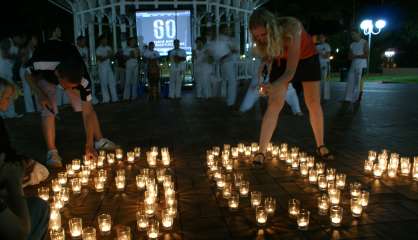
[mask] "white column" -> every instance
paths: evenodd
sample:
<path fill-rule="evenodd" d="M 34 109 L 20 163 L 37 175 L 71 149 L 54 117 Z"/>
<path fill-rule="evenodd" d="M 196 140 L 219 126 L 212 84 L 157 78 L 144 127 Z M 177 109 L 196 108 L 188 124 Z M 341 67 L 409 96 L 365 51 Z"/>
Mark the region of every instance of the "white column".
<path fill-rule="evenodd" d="M 219 8 L 219 4 L 220 0 L 217 0 L 217 2 L 215 6 L 215 16 L 216 32 L 215 30 L 216 36 L 216 40 L 218 39 L 219 35 L 220 19 Z"/>
<path fill-rule="evenodd" d="M 114 5 L 112 5 L 111 14 L 112 31 L 113 37 L 113 51 L 116 52 L 117 50 L 117 39 L 116 30 L 117 32 L 116 25 L 117 20 L 116 17 L 116 9 Z M 112 0 L 111 3 L 114 4 L 115 4 L 115 0 Z"/>
<path fill-rule="evenodd" d="M 120 20 L 121 38 L 121 44 L 122 48 L 125 48 L 127 46 L 126 25 L 126 11 L 125 0 L 120 0 Z"/>
<path fill-rule="evenodd" d="M 98 17 L 98 33 L 100 37 L 103 33 L 103 17 L 104 16 L 100 15 Z"/>
<path fill-rule="evenodd" d="M 96 55 L 95 53 L 96 49 L 95 44 L 95 40 L 94 23 L 92 22 L 91 21 L 88 25 L 89 44 L 90 61 L 92 66 L 96 65 Z"/>

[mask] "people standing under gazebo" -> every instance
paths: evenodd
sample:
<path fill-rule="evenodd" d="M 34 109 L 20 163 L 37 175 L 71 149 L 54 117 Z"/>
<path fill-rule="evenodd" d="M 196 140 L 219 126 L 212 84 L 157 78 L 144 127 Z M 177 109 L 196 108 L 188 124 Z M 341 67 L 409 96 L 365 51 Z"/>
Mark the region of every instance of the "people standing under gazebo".
<path fill-rule="evenodd" d="M 113 52 L 111 48 L 108 44 L 107 36 L 103 35 L 99 37 L 99 47 L 97 47 L 96 52 L 97 57 L 98 65 L 99 78 L 101 87 L 102 101 L 104 103 L 109 103 L 111 95 L 111 102 L 117 102 L 118 100 L 116 85 L 115 75 L 112 69 L 111 64 L 111 60 L 113 56 Z M 110 91 L 110 96 L 108 95 Z"/>
<path fill-rule="evenodd" d="M 211 91 L 210 86 L 210 77 L 212 73 L 213 67 L 209 62 L 209 56 L 207 52 L 208 51 L 205 45 L 205 39 L 202 37 L 198 37 L 196 40 L 196 47 L 193 51 L 194 76 L 196 91 L 196 97 L 199 98 L 209 99 Z"/>
<path fill-rule="evenodd" d="M 144 61 L 146 65 L 146 76 L 148 81 L 149 87 L 149 99 L 151 100 L 155 100 L 159 98 L 160 92 L 160 66 L 159 61 L 160 55 L 158 51 L 154 50 L 155 45 L 154 42 L 149 42 L 148 48 L 144 48 L 143 55 L 145 61 Z"/>
<path fill-rule="evenodd" d="M 186 68 L 186 63 L 185 65 L 186 57 L 186 52 L 185 50 L 180 48 L 180 42 L 177 38 L 173 41 L 174 47 L 174 49 L 170 50 L 168 54 L 170 61 L 170 76 L 169 93 L 169 97 L 172 99 L 181 98 L 181 92 L 183 79 Z"/>
<path fill-rule="evenodd" d="M 126 69 L 125 74 L 125 84 L 123 94 L 123 100 L 132 100 L 137 98 L 138 94 L 138 60 L 140 53 L 136 40 L 133 36 L 128 39 L 128 45 L 123 51 L 126 60 L 125 69 Z"/>

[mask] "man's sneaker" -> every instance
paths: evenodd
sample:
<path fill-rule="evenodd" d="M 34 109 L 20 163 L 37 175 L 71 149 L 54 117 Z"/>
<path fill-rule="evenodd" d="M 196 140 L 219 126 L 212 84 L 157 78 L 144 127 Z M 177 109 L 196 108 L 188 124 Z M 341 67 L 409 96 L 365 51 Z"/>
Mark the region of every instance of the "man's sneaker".
<path fill-rule="evenodd" d="M 118 145 L 117 145 L 113 142 L 108 139 L 104 138 L 101 138 L 101 139 L 95 142 L 94 145 L 97 151 L 98 150 L 112 151 L 119 147 Z"/>
<path fill-rule="evenodd" d="M 53 150 L 49 150 L 47 154 L 47 158 L 46 163 L 47 166 L 53 168 L 58 168 L 62 167 L 62 159 L 59 154 L 57 150 L 55 149 Z"/>

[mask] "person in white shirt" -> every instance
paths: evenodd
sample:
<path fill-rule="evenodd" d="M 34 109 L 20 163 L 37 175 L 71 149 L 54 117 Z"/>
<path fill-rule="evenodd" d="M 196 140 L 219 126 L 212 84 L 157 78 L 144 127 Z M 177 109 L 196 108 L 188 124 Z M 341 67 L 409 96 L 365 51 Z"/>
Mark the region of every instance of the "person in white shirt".
<path fill-rule="evenodd" d="M 330 45 L 326 42 L 326 37 L 324 34 L 320 34 L 319 37 L 319 44 L 315 45 L 318 53 L 321 70 L 321 90 L 322 96 L 324 100 L 329 100 L 330 98 L 330 84 L 328 80 L 328 75 L 330 71 L 330 57 L 331 49 Z"/>
<path fill-rule="evenodd" d="M 170 99 L 181 98 L 181 93 L 182 83 L 186 66 L 185 62 L 186 60 L 186 52 L 185 50 L 180 48 L 180 42 L 177 38 L 173 41 L 174 47 L 174 49 L 170 50 L 168 54 L 170 61 L 170 78 L 169 91 L 169 95 Z"/>
<path fill-rule="evenodd" d="M 154 100 L 159 98 L 160 88 L 160 69 L 159 60 L 160 56 L 159 52 L 154 50 L 155 45 L 154 42 L 149 42 L 149 45 L 145 48 L 144 46 L 143 55 L 146 68 L 145 74 L 148 81 L 149 87 L 149 98 L 150 100 Z"/>
<path fill-rule="evenodd" d="M 194 77 L 196 89 L 196 98 L 202 98 L 209 99 L 211 90 L 210 87 L 210 78 L 213 67 L 209 62 L 209 56 L 207 52 L 207 49 L 205 45 L 205 39 L 202 37 L 198 37 L 196 40 L 196 49 L 193 50 L 194 68 Z"/>
<path fill-rule="evenodd" d="M 86 65 L 86 66 L 90 66 L 89 61 L 89 49 L 88 49 L 86 40 L 85 36 L 78 36 L 76 42 L 76 46 Z M 98 100 L 95 93 L 96 93 L 95 89 L 94 78 L 92 78 L 92 82 L 91 86 L 92 92 L 92 103 L 94 104 L 98 103 Z"/>
<path fill-rule="evenodd" d="M 107 103 L 110 101 L 109 94 L 109 89 L 112 101 L 113 102 L 117 102 L 118 98 L 116 89 L 116 85 L 115 76 L 111 66 L 111 62 L 110 60 L 113 56 L 113 52 L 111 48 L 108 44 L 107 36 L 102 35 L 99 39 L 100 44 L 96 51 L 97 58 L 98 62 L 98 68 L 100 84 L 101 85 L 102 101 L 103 103 Z"/>
<path fill-rule="evenodd" d="M 124 100 L 131 100 L 137 98 L 138 88 L 138 62 L 139 54 L 140 54 L 136 39 L 134 37 L 130 37 L 128 40 L 128 46 L 123 50 L 123 54 L 127 60 L 126 63 L 125 78 L 125 83 L 123 97 Z"/>
<path fill-rule="evenodd" d="M 352 30 L 351 35 L 354 41 L 350 46 L 349 58 L 351 61 L 351 65 L 347 77 L 347 82 L 344 100 L 348 102 L 353 103 L 360 101 L 360 94 L 361 80 L 363 75 L 363 71 L 367 68 L 367 60 L 369 52 L 368 43 L 366 40 L 362 39 L 360 33 L 356 30 Z"/>

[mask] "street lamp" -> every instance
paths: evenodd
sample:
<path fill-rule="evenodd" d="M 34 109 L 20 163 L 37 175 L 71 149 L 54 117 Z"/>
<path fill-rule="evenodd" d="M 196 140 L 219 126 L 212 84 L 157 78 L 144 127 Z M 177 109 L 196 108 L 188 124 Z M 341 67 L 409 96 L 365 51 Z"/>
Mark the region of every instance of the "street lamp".
<path fill-rule="evenodd" d="M 360 27 L 363 31 L 364 35 L 368 36 L 368 40 L 369 52 L 367 62 L 368 69 L 367 71 L 369 72 L 370 66 L 370 62 L 371 44 L 371 37 L 372 35 L 376 35 L 380 33 L 382 29 L 386 26 L 386 21 L 380 19 L 373 23 L 373 20 L 368 19 L 361 21 Z M 377 29 L 375 32 L 375 28 Z"/>

